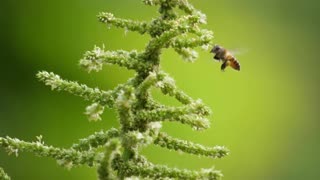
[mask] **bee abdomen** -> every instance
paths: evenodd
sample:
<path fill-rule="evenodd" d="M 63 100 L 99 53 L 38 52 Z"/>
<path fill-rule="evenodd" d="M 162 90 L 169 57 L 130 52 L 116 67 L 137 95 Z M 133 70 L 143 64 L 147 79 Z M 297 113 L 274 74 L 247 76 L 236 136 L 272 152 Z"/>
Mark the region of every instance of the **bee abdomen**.
<path fill-rule="evenodd" d="M 230 59 L 230 66 L 236 70 L 240 71 L 240 63 L 234 58 L 233 57 L 231 61 Z"/>

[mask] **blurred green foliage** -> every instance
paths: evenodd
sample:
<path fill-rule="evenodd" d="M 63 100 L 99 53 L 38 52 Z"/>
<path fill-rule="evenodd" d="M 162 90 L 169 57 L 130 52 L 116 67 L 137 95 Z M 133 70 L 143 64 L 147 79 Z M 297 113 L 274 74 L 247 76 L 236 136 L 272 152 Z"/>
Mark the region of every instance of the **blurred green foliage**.
<path fill-rule="evenodd" d="M 215 160 L 184 154 L 179 154 L 154 146 L 148 147 L 142 151 L 152 162 L 182 168 L 199 169 L 214 166 L 222 170 L 226 180 L 242 179 L 253 180 L 290 180 L 320 179 L 319 165 L 320 137 L 320 121 L 319 105 L 320 77 L 318 51 L 320 7 L 320 2 L 315 0 L 300 1 L 296 0 L 265 0 L 261 1 L 249 0 L 238 1 L 192 0 L 193 5 L 207 14 L 208 22 L 207 28 L 215 32 L 215 43 L 231 49 L 247 49 L 246 53 L 237 55 L 242 67 L 240 73 L 227 68 L 226 72 L 220 72 L 220 64 L 212 60 L 212 54 L 199 49 L 201 57 L 194 63 L 186 63 L 171 50 L 164 51 L 162 57 L 162 67 L 174 77 L 180 88 L 195 98 L 200 98 L 213 109 L 212 128 L 201 133 L 193 131 L 189 127 L 174 123 L 165 123 L 163 130 L 173 136 L 210 146 L 218 144 L 227 146 L 231 151 L 231 155 L 221 160 Z M 28 1 L 6 0 L 1 3 L 0 12 L 1 63 L 0 68 L 0 136 L 8 135 L 25 140 L 34 140 L 37 135 L 43 135 L 45 142 L 57 146 L 68 147 L 79 138 L 85 137 L 95 131 L 118 126 L 114 111 L 107 110 L 101 122 L 89 123 L 83 113 L 87 104 L 79 98 L 63 93 L 52 92 L 35 78 L 36 72 L 40 70 L 53 71 L 63 77 L 106 89 L 110 89 L 120 82 L 125 82 L 134 73 L 112 65 L 101 72 L 88 74 L 79 68 L 78 61 L 86 50 L 92 49 L 94 45 L 104 45 L 111 50 L 122 49 L 127 50 L 144 48 L 149 37 L 116 29 L 109 29 L 96 21 L 96 15 L 101 11 L 110 11 L 119 17 L 148 20 L 157 16 L 156 8 L 143 5 L 139 0 L 98 0 L 94 1 L 74 0 L 65 1 L 61 0 L 51 1 L 30 0 Z M 58 166 L 53 160 L 34 157 L 32 154 L 23 153 L 19 157 L 9 156 L 1 148 L 0 153 L 0 164 L 13 179 L 96 179 L 95 169 L 83 167 L 69 171 Z M 176 104 L 173 100 L 153 91 L 159 101 L 169 104 Z"/>

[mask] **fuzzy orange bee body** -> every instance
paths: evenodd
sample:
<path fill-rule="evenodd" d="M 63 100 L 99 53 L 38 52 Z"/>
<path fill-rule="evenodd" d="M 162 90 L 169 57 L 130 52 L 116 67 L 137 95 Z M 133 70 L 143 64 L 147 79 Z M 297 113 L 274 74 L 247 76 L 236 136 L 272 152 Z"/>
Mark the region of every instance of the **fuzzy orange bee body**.
<path fill-rule="evenodd" d="M 240 71 L 240 65 L 236 58 L 227 50 L 224 48 L 216 44 L 210 52 L 215 54 L 214 59 L 220 61 L 222 61 L 221 70 L 224 71 L 226 67 L 230 66 L 231 67 L 236 70 Z"/>

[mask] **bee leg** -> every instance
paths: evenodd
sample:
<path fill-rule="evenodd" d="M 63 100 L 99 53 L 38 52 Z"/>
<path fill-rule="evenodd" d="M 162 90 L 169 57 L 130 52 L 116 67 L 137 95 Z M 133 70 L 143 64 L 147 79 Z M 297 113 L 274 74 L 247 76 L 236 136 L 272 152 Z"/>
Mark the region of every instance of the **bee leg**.
<path fill-rule="evenodd" d="M 220 59 L 216 54 L 213 58 L 218 61 L 220 61 Z"/>
<path fill-rule="evenodd" d="M 225 61 L 221 66 L 221 71 L 224 71 L 228 64 L 227 65 L 227 61 Z"/>

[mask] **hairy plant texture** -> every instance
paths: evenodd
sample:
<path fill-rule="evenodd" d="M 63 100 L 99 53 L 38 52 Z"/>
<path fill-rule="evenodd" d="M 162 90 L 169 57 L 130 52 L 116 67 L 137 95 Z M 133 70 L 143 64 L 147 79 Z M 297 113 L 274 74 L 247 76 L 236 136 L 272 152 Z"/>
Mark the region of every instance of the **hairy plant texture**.
<path fill-rule="evenodd" d="M 111 108 L 117 111 L 120 124 L 120 129 L 113 128 L 106 131 L 96 132 L 74 144 L 69 148 L 65 149 L 45 145 L 40 135 L 35 142 L 26 142 L 15 138 L 5 137 L 0 137 L 0 146 L 6 149 L 8 153 L 16 155 L 21 151 L 31 152 L 38 156 L 55 158 L 60 165 L 70 168 L 75 166 L 86 165 L 97 168 L 99 180 L 132 178 L 149 179 L 164 179 L 168 178 L 179 179 L 219 179 L 223 176 L 220 171 L 213 169 L 204 169 L 197 171 L 183 170 L 150 163 L 146 158 L 139 154 L 139 148 L 152 143 L 168 149 L 211 158 L 220 158 L 228 155 L 228 149 L 222 146 L 208 147 L 172 137 L 160 130 L 163 121 L 176 121 L 190 126 L 196 130 L 203 130 L 209 128 L 210 124 L 206 116 L 210 115 L 210 109 L 199 100 L 194 100 L 177 87 L 173 79 L 160 69 L 160 55 L 162 50 L 166 48 L 173 48 L 185 61 L 194 61 L 197 57 L 197 52 L 191 49 L 198 46 L 205 48 L 211 45 L 212 32 L 198 26 L 206 23 L 206 16 L 196 9 L 185 0 L 143 0 L 144 4 L 152 6 L 160 6 L 159 11 L 161 16 L 149 22 L 142 22 L 119 18 L 110 13 L 100 13 L 97 18 L 102 23 L 131 31 L 135 31 L 141 34 L 149 34 L 151 38 L 144 51 L 107 51 L 103 48 L 97 47 L 90 51 L 86 52 L 80 61 L 80 65 L 89 72 L 102 70 L 104 64 L 115 64 L 136 71 L 136 75 L 125 83 L 107 91 L 96 88 L 91 88 L 86 85 L 72 81 L 68 81 L 51 72 L 41 71 L 36 75 L 39 80 L 50 86 L 52 90 L 65 91 L 83 98 L 92 103 L 86 109 L 85 113 L 90 121 L 98 121 L 105 108 Z M 160 89 L 162 93 L 178 100 L 182 105 L 178 107 L 173 107 L 160 104 L 153 99 L 150 92 L 151 86 Z M 10 179 L 0 167 L 0 179 Z M 185 15 L 180 15 L 175 12 L 176 7 L 183 11 Z M 193 34 L 192 38 L 187 36 Z"/>

